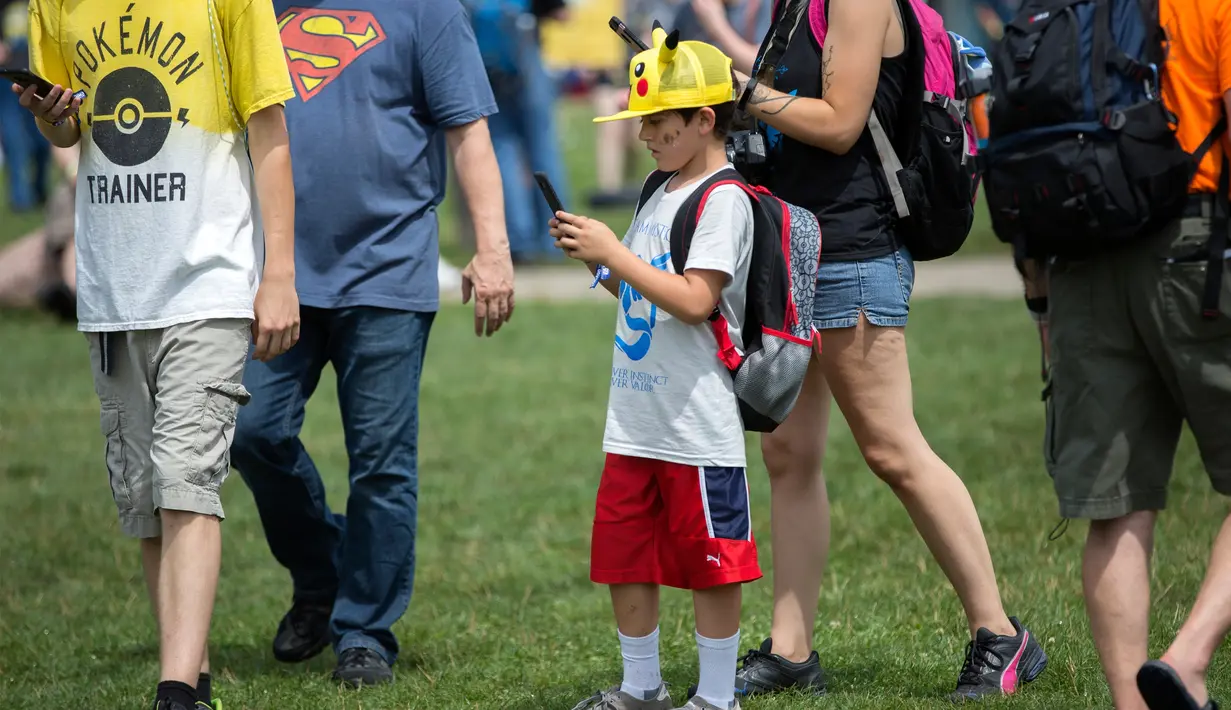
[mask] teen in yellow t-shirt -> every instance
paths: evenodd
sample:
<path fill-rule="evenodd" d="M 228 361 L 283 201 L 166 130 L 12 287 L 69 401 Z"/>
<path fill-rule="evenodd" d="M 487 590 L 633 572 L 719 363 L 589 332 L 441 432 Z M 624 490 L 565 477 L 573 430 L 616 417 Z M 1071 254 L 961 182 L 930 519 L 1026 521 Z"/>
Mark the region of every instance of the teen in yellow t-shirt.
<path fill-rule="evenodd" d="M 282 103 L 293 95 L 271 3 L 251 0 L 32 0 L 29 13 L 30 63 L 34 72 L 57 85 L 43 97 L 30 87 L 20 94 L 45 136 L 59 147 L 81 146 L 76 198 L 76 250 L 79 328 L 89 333 L 91 362 L 107 444 L 106 463 L 124 534 L 141 539 L 145 570 L 164 643 L 156 710 L 194 710 L 211 703 L 206 645 L 221 555 L 219 488 L 227 476 L 237 408 L 249 398 L 241 382 L 253 339 L 255 358 L 268 359 L 288 349 L 298 337 L 298 304 L 294 283 L 293 224 L 294 196 Z"/>

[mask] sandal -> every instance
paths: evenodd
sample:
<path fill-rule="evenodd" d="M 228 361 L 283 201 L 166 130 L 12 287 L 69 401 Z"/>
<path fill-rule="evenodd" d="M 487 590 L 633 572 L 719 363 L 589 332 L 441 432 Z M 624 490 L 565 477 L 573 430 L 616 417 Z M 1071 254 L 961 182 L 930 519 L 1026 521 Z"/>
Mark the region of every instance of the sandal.
<path fill-rule="evenodd" d="M 1150 710 L 1218 710 L 1218 704 L 1211 699 L 1205 706 L 1199 706 L 1187 689 L 1182 680 L 1173 668 L 1160 660 L 1152 660 L 1143 665 L 1136 677 L 1137 686 Z"/>

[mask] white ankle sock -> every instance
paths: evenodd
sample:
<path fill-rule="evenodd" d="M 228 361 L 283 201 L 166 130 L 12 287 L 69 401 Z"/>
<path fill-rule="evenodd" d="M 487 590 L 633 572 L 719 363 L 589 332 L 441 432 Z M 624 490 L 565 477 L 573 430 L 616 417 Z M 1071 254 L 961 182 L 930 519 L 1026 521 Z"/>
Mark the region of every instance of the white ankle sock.
<path fill-rule="evenodd" d="M 700 676 L 696 695 L 719 708 L 729 708 L 733 706 L 735 678 L 740 634 L 738 633 L 726 639 L 709 639 L 696 632 L 700 669 Z"/>
<path fill-rule="evenodd" d="M 622 653 L 624 672 L 621 690 L 639 699 L 649 699 L 657 693 L 662 683 L 659 656 L 659 630 L 657 626 L 649 635 L 637 638 L 630 637 L 618 632 Z"/>

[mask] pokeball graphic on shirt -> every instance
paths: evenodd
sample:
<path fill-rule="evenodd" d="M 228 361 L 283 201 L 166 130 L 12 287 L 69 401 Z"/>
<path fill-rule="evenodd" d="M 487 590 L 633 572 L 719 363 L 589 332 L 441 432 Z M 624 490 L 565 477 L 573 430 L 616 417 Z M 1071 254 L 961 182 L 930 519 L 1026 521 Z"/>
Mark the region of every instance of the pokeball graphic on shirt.
<path fill-rule="evenodd" d="M 168 137 L 174 117 L 167 90 L 158 78 L 148 71 L 137 67 L 124 67 L 109 74 L 99 83 L 95 96 L 93 111 L 87 118 L 90 124 L 93 141 L 110 161 L 118 166 L 131 167 L 142 164 L 159 154 Z M 179 120 L 186 124 L 187 109 L 180 111 Z"/>

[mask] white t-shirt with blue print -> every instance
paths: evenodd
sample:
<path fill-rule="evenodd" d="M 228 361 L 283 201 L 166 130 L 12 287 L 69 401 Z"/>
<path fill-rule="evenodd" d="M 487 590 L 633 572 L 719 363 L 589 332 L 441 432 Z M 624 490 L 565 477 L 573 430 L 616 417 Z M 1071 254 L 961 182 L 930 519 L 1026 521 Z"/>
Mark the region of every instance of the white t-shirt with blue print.
<path fill-rule="evenodd" d="M 621 282 L 604 447 L 605 452 L 699 466 L 745 467 L 746 463 L 744 431 L 730 373 L 718 357 L 718 348 L 712 322 L 689 326 L 648 301 L 626 284 Z M 740 188 L 732 185 L 715 188 L 706 202 L 693 237 L 685 269 L 717 270 L 731 277 L 722 292 L 719 307 L 727 322 L 732 343 L 743 352 L 741 333 L 752 244 L 753 218 L 750 199 Z M 708 176 L 688 186 L 667 192 L 667 185 L 660 187 L 637 214 L 622 243 L 638 257 L 660 269 L 675 274 L 670 255 L 670 229 L 680 206 Z"/>

